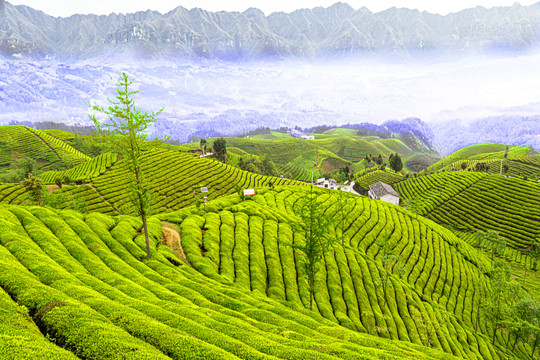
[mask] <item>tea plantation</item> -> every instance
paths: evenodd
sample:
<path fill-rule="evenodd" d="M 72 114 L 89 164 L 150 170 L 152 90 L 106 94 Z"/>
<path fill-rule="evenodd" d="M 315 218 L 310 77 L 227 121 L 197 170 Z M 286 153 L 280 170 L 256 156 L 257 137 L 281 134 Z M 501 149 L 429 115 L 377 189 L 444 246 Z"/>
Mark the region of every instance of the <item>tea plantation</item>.
<path fill-rule="evenodd" d="M 502 176 L 473 172 L 457 172 L 455 173 L 443 173 L 408 179 L 395 185 L 396 189 L 405 201 L 415 199 L 418 203 L 417 212 L 441 224 L 449 225 L 459 230 L 473 231 L 480 230 L 495 230 L 508 239 L 508 244 L 516 248 L 524 248 L 540 240 L 540 183 L 516 178 L 506 178 Z"/>
<path fill-rule="evenodd" d="M 208 278 L 182 262 L 166 245 L 161 221 L 153 217 L 149 222 L 152 245 L 152 257 L 147 261 L 138 219 L 127 216 L 110 217 L 99 213 L 84 215 L 71 211 L 54 211 L 46 208 L 0 205 L 0 317 L 0 359 L 76 359 L 404 359 L 454 359 L 451 354 L 419 345 L 422 341 L 406 342 L 376 337 L 341 326 L 336 321 L 299 308 L 298 303 L 285 301 L 277 296 L 267 297 L 265 291 L 253 291 L 224 280 Z M 229 206 L 241 206 L 236 198 L 210 204 L 206 215 L 192 210 L 169 214 L 168 218 L 183 227 L 199 218 L 223 217 L 227 222 L 235 215 L 225 209 Z M 473 343 L 481 341 L 483 335 L 462 333 Z M 258 210 L 262 205 L 252 202 L 244 205 L 246 209 Z M 361 253 L 351 248 L 348 256 L 361 258 Z M 254 245 L 263 246 L 252 229 Z M 188 233 L 183 232 L 187 248 L 191 247 Z M 387 337 L 398 338 L 395 327 Z M 445 311 L 427 306 L 429 313 Z M 266 212 L 268 217 L 276 208 L 268 207 Z M 457 354 L 467 355 L 456 348 L 450 349 Z M 410 307 L 423 302 L 416 298 Z M 266 266 L 267 261 L 262 257 L 260 266 Z M 262 217 L 253 215 L 254 220 L 263 221 Z M 227 262 L 222 269 L 230 273 Z M 245 212 L 238 212 L 239 217 L 248 216 Z M 397 316 L 386 321 L 392 325 Z M 267 284 L 264 280 L 260 285 L 264 289 Z"/>
<path fill-rule="evenodd" d="M 44 131 L 34 129 L 24 126 L 5 126 L 0 128 L 0 165 L 8 165 L 14 160 L 21 157 L 26 157 L 39 160 L 42 168 L 47 169 L 54 165 L 70 167 L 84 162 L 90 159 L 88 156 L 76 150 L 64 142 L 50 135 Z"/>
<path fill-rule="evenodd" d="M 540 293 L 540 277 L 534 252 L 540 242 L 540 183 L 533 178 L 539 174 L 540 158 L 528 148 L 510 147 L 506 157 L 506 145 L 483 144 L 458 151 L 418 176 L 370 166 L 363 156 L 400 152 L 404 160 L 424 155 L 398 138 L 358 137 L 352 129 L 333 129 L 306 141 L 276 132 L 250 138 L 227 139 L 232 159 L 252 154 L 259 160 L 270 157 L 292 180 L 255 174 L 169 145 L 145 152 L 139 159 L 151 192 L 152 213 L 148 219 L 151 258 L 147 258 L 143 225 L 129 199 L 129 177 L 121 156 L 108 152 L 92 158 L 73 148 L 83 140 L 62 131 L 40 131 L 20 126 L 0 127 L 0 163 L 4 168 L 24 157 L 38 160 L 39 177 L 44 181 L 43 207 L 34 206 L 22 184 L 0 184 L 0 359 L 475 359 L 538 359 L 540 343 L 540 308 L 533 316 L 530 329 L 513 322 L 495 324 L 487 309 L 497 290 L 491 247 L 475 232 L 494 230 L 507 239 L 507 246 L 494 258 L 508 264 L 516 298 L 506 304 Z M 316 266 L 311 290 L 302 246 L 305 242 L 300 208 L 308 202 L 312 188 L 305 182 L 326 172 L 354 164 L 356 186 L 366 189 L 377 180 L 392 184 L 400 195 L 404 208 L 344 192 L 315 188 L 318 212 L 330 225 L 323 230 L 333 241 Z M 256 196 L 241 196 L 241 189 L 256 188 Z M 508 166 L 507 177 L 498 175 L 502 161 Z M 473 171 L 478 163 L 489 164 L 485 171 Z M 315 297 L 310 312 L 310 289 Z"/>

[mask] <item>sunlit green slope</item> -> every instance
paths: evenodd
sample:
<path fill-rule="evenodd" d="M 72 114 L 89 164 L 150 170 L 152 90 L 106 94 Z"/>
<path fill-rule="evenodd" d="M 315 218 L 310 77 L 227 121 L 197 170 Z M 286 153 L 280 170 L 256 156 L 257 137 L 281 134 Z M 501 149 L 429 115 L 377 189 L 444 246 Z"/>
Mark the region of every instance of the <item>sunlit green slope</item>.
<path fill-rule="evenodd" d="M 57 167 L 62 169 L 66 167 L 71 167 L 84 162 L 90 159 L 89 157 L 75 149 L 65 142 L 50 135 L 46 131 L 37 130 L 24 126 L 2 126 L 0 129 L 0 165 L 10 165 L 14 160 L 25 157 L 38 160 L 39 166 L 44 169 Z"/>
<path fill-rule="evenodd" d="M 0 205 L 0 359 L 11 359 L 294 359 L 454 359 L 450 354 L 412 343 L 385 339 L 341 327 L 336 321 L 305 310 L 295 305 L 240 286 L 206 277 L 182 262 L 165 243 L 178 244 L 178 237 L 173 228 L 164 226 L 157 218 L 149 219 L 152 258 L 147 261 L 138 220 L 127 216 L 110 217 L 96 213 L 85 215 L 69 211 L 56 212 L 45 208 Z M 184 228 L 181 218 L 199 215 L 183 212 L 169 218 Z M 209 212 L 206 216 L 230 217 L 230 212 Z M 255 230 L 251 230 L 254 244 L 260 247 Z M 482 335 L 463 334 L 473 341 Z M 253 202 L 245 208 L 258 209 Z M 423 302 L 418 298 L 408 306 Z M 216 211 L 221 205 L 214 203 Z M 276 210 L 269 207 L 267 212 Z M 348 252 L 354 254 L 352 247 Z"/>
<path fill-rule="evenodd" d="M 401 196 L 403 201 L 413 201 L 415 210 L 419 213 L 441 224 L 448 225 L 458 230 L 466 231 L 487 230 L 495 230 L 508 239 L 509 245 L 515 248 L 526 248 L 536 242 L 540 241 L 540 183 L 533 181 L 475 172 L 447 172 L 408 179 L 395 185 L 396 190 Z"/>
<path fill-rule="evenodd" d="M 153 202 L 155 212 L 177 210 L 193 204 L 198 200 L 202 201 L 205 194 L 209 200 L 244 189 L 268 185 L 294 184 L 304 186 L 301 182 L 250 173 L 214 160 L 201 158 L 194 154 L 162 149 L 145 152 L 141 159 L 143 171 L 148 182 L 155 195 Z M 78 182 L 56 191 L 81 195 L 88 205 L 88 210 L 109 213 L 131 214 L 133 209 L 129 199 L 128 177 L 121 160 L 117 161 L 113 154 L 104 154 L 66 172 L 47 172 L 40 175 L 46 184 L 54 184 L 56 178 L 68 175 L 71 183 Z M 25 197 L 24 190 L 19 184 L 0 184 L 0 202 L 12 204 L 21 204 Z M 201 187 L 207 187 L 209 193 L 201 194 Z"/>
<path fill-rule="evenodd" d="M 496 346 L 490 345 L 492 330 L 481 314 L 480 326 L 476 332 L 479 296 L 486 293 L 490 283 L 484 275 L 479 283 L 479 263 L 485 270 L 489 265 L 489 259 L 446 229 L 392 205 L 352 195 L 345 195 L 344 220 L 344 246 L 341 245 L 341 235 L 338 193 L 320 190 L 318 199 L 323 202 L 324 214 L 334 221 L 329 231 L 337 240 L 318 268 L 314 286 L 315 298 L 315 312 L 332 321 L 352 330 L 441 349 L 462 358 L 477 359 L 498 359 L 498 351 L 508 358 L 526 358 L 530 352 L 530 346 L 520 342 L 512 355 L 505 347 L 507 335 L 498 331 Z M 205 213 L 191 214 L 164 214 L 159 217 L 179 227 L 183 249 L 190 264 L 208 277 L 224 284 L 234 284 L 237 288 L 249 290 L 279 301 L 286 301 L 292 309 L 309 309 L 309 289 L 305 270 L 302 266 L 303 255 L 288 244 L 302 244 L 302 235 L 294 230 L 298 219 L 294 205 L 303 202 L 307 194 L 307 188 L 281 187 L 274 191 L 262 189 L 251 201 L 242 201 L 236 196 L 221 199 L 208 206 Z M 390 285 L 386 303 L 382 283 L 386 272 L 383 265 L 384 243 L 401 261 L 390 269 Z M 401 276 L 398 267 L 404 265 L 404 271 Z"/>

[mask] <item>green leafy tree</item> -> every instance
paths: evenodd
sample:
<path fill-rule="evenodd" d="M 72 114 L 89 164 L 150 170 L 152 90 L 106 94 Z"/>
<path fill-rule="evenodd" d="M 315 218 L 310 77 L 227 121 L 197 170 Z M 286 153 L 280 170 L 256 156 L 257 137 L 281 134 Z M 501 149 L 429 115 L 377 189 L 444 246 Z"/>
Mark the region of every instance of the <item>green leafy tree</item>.
<path fill-rule="evenodd" d="M 148 112 L 143 112 L 135 106 L 133 96 L 139 92 L 131 89 L 133 81 L 124 71 L 118 81 L 115 99 L 108 99 L 110 104 L 107 109 L 94 103 L 92 109 L 95 113 L 89 115 L 98 133 L 107 138 L 107 140 L 122 157 L 122 163 L 127 172 L 129 180 L 129 198 L 137 213 L 141 218 L 145 234 L 147 258 L 150 258 L 150 248 L 147 224 L 147 218 L 152 212 L 151 204 L 154 196 L 150 190 L 149 185 L 144 175 L 140 161 L 140 157 L 145 149 L 149 149 L 164 143 L 168 138 L 160 140 L 156 139 L 152 142 L 146 141 L 148 128 L 163 110 Z M 96 113 L 102 114 L 106 119 L 102 122 L 97 118 Z"/>
<path fill-rule="evenodd" d="M 533 256 L 534 260 L 534 261 L 531 268 L 533 271 L 537 271 L 538 259 L 540 256 L 540 244 L 537 239 L 537 241 L 532 242 L 528 250 L 528 254 L 529 256 Z"/>
<path fill-rule="evenodd" d="M 344 198 L 345 197 L 343 193 L 342 188 L 340 185 L 338 188 L 338 201 L 337 201 L 339 221 L 340 221 L 339 226 L 340 231 L 341 245 L 344 246 L 344 230 L 346 213 L 345 209 L 346 201 Z M 340 177 L 344 176 L 343 172 L 342 174 L 341 172 Z M 343 179 L 338 180 L 341 182 L 342 180 Z"/>
<path fill-rule="evenodd" d="M 214 154 L 218 159 L 219 161 L 224 162 L 226 161 L 226 156 L 227 152 L 226 147 L 226 140 L 222 137 L 220 138 L 215 140 L 213 144 L 213 148 Z"/>
<path fill-rule="evenodd" d="M 538 338 L 540 331 L 540 300 L 531 296 L 527 296 L 520 299 L 514 304 L 512 308 L 515 318 L 511 326 L 508 327 L 515 338 L 514 343 L 511 350 L 514 351 L 517 344 L 520 340 L 526 341 L 530 339 L 534 339 L 534 343 L 537 344 Z M 533 352 L 531 356 L 533 356 L 535 349 L 533 344 Z"/>
<path fill-rule="evenodd" d="M 479 231 L 476 232 L 477 237 L 481 239 L 488 244 L 491 250 L 491 265 L 493 266 L 494 257 L 495 255 L 499 256 L 502 255 L 506 247 L 506 239 L 500 236 L 498 232 L 493 230 L 488 230 L 487 232 Z"/>
<path fill-rule="evenodd" d="M 464 162 L 462 163 L 461 164 L 461 169 L 464 170 L 467 168 L 467 164 L 468 163 Z"/>
<path fill-rule="evenodd" d="M 310 296 L 310 310 L 313 311 L 314 281 L 318 264 L 323 258 L 326 251 L 331 247 L 335 240 L 329 235 L 328 230 L 331 219 L 324 214 L 324 207 L 321 202 L 317 201 L 317 196 L 313 189 L 312 185 L 309 194 L 300 202 L 295 207 L 295 213 L 299 218 L 299 222 L 293 225 L 294 232 L 302 233 L 304 238 L 302 243 L 288 244 L 301 252 L 305 255 L 302 260 L 303 267 L 308 279 Z"/>
<path fill-rule="evenodd" d="M 496 335 L 498 330 L 507 326 L 511 318 L 512 313 L 511 304 L 519 292 L 519 284 L 512 279 L 510 269 L 506 261 L 497 260 L 491 272 L 491 289 L 488 296 L 485 297 L 483 307 L 482 305 L 486 317 L 493 327 L 492 345 L 495 344 Z"/>
<path fill-rule="evenodd" d="M 202 138 L 201 137 L 200 142 L 199 142 L 203 152 L 203 155 L 205 155 L 205 150 L 207 141 L 205 140 L 207 139 Z"/>
<path fill-rule="evenodd" d="M 398 153 L 395 154 L 391 154 L 389 160 L 389 164 L 390 168 L 396 172 L 402 171 L 403 167 L 402 161 Z"/>
<path fill-rule="evenodd" d="M 63 183 L 62 179 L 63 181 L 62 177 L 58 176 L 60 177 L 57 177 L 54 181 L 56 185 L 60 188 L 62 188 Z"/>
<path fill-rule="evenodd" d="M 35 202 L 42 206 L 42 198 L 43 190 L 42 179 L 34 176 L 30 173 L 27 178 L 22 181 L 21 184 L 26 190 L 30 195 Z"/>

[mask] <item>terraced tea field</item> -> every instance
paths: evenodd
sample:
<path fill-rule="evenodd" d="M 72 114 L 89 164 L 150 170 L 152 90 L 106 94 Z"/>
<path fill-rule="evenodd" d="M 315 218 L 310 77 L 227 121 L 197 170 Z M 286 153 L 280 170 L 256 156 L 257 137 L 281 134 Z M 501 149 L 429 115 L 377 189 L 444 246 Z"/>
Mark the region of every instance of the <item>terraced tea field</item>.
<path fill-rule="evenodd" d="M 516 248 L 528 247 L 533 243 L 540 240 L 540 183 L 513 178 L 507 178 L 497 175 L 488 175 L 484 173 L 464 172 L 457 173 L 443 173 L 409 179 L 394 185 L 404 201 L 415 199 L 418 204 L 417 211 L 438 223 L 450 225 L 459 230 L 471 231 L 482 230 L 495 230 L 508 239 L 508 244 Z"/>
<path fill-rule="evenodd" d="M 159 212 L 177 210 L 193 204 L 198 200 L 203 200 L 200 187 L 208 187 L 207 196 L 208 200 L 242 189 L 273 185 L 294 184 L 303 186 L 305 183 L 250 173 L 214 160 L 200 158 L 193 154 L 169 150 L 154 150 L 146 153 L 141 159 L 145 176 L 156 196 L 154 200 L 154 211 Z M 115 162 L 115 156 L 111 154 L 105 154 L 66 172 L 47 172 L 43 174 L 44 184 L 53 184 L 56 178 L 65 174 L 69 176 L 71 180 L 80 182 L 89 181 L 84 189 L 76 192 L 82 195 L 86 203 L 91 205 L 94 212 L 130 214 L 133 210 L 129 199 L 128 180 L 127 174 L 122 165 L 122 161 Z M 0 202 L 11 204 L 20 204 L 22 199 L 26 195 L 19 184 L 5 184 L 0 192 Z M 72 192 L 76 189 L 72 187 L 62 191 Z M 101 198 L 102 206 L 97 205 Z"/>
<path fill-rule="evenodd" d="M 91 182 L 91 179 L 99 176 L 105 173 L 117 160 L 117 154 L 110 153 L 106 153 L 85 162 L 69 170 L 63 171 L 51 171 L 40 174 L 40 178 L 42 179 L 44 184 L 54 184 L 57 178 L 61 179 L 67 176 L 70 182 L 79 182 L 84 183 Z"/>
<path fill-rule="evenodd" d="M 416 217 L 398 207 L 348 194 L 345 210 L 344 247 L 339 240 L 325 256 L 317 271 L 315 282 L 315 312 L 332 321 L 350 329 L 389 338 L 442 349 L 462 358 L 481 359 L 497 359 L 496 351 L 505 351 L 506 336 L 502 333 L 498 334 L 499 347 L 492 347 L 488 333 L 492 334 L 485 320 L 480 321 L 479 333 L 475 330 L 480 292 L 485 294 L 488 285 L 485 275 L 479 283 L 479 262 L 485 269 L 489 264 L 489 258 L 457 238 L 449 231 L 421 217 Z M 295 215 L 295 204 L 304 200 L 308 191 L 299 188 L 281 187 L 277 191 L 261 190 L 254 201 L 239 202 L 239 198 L 219 201 L 205 214 L 182 216 L 163 214 L 160 218 L 179 227 L 183 248 L 191 265 L 210 278 L 224 284 L 234 283 L 237 287 L 259 293 L 272 299 L 288 302 L 293 309 L 309 309 L 309 289 L 305 269 L 301 266 L 303 254 L 286 244 L 302 243 L 302 235 L 294 231 Z M 402 277 L 394 266 L 391 270 L 392 287 L 388 289 L 388 302 L 384 301 L 381 279 L 384 275 L 382 245 L 389 242 L 393 254 L 400 256 L 405 268 Z M 333 219 L 339 218 L 336 193 L 321 190 L 319 197 L 326 204 L 325 215 Z M 529 345 L 522 345 L 515 355 L 526 357 Z M 340 240 L 341 234 L 340 227 L 331 227 L 330 232 Z"/>
<path fill-rule="evenodd" d="M 356 183 L 366 190 L 369 190 L 369 186 L 380 181 L 392 185 L 406 179 L 406 177 L 400 173 L 397 173 L 391 170 L 376 170 L 367 173 L 356 178 Z"/>
<path fill-rule="evenodd" d="M 186 265 L 166 246 L 162 224 L 156 217 L 149 220 L 152 259 L 146 260 L 143 237 L 139 232 L 141 224 L 137 219 L 126 216 L 110 217 L 96 213 L 84 215 L 70 211 L 57 212 L 43 208 L 0 205 L 0 357 L 11 359 L 122 359 L 335 359 L 454 359 L 449 354 L 415 344 L 374 337 L 339 326 L 336 322 L 302 309 L 295 309 L 262 293 L 208 278 Z M 190 213 L 177 213 L 177 220 Z"/>
<path fill-rule="evenodd" d="M 24 126 L 6 126 L 0 128 L 0 165 L 7 165 L 17 158 L 22 157 L 27 157 L 41 161 L 41 168 L 48 169 L 55 165 L 62 167 L 66 166 L 71 167 L 82 163 L 90 159 L 89 157 L 71 147 L 71 146 L 43 131 L 37 130 Z"/>
<path fill-rule="evenodd" d="M 449 165 L 458 162 L 462 162 L 466 160 L 485 160 L 483 161 L 492 160 L 503 159 L 505 154 L 507 145 L 490 143 L 483 143 L 469 146 L 459 150 L 446 157 L 429 167 L 425 170 L 430 173 L 440 170 Z M 520 158 L 527 155 L 531 152 L 530 148 L 517 146 L 509 146 L 508 158 L 510 159 L 515 157 Z"/>

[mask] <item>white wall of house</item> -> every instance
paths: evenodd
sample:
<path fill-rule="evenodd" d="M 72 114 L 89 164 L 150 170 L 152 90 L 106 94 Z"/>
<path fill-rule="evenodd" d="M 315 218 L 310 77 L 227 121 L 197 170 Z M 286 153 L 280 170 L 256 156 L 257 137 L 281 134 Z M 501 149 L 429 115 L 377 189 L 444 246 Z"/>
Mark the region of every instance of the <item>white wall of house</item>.
<path fill-rule="evenodd" d="M 388 195 L 383 195 L 380 199 L 380 200 L 400 206 L 399 205 L 400 198 L 393 195 L 387 194 Z"/>

